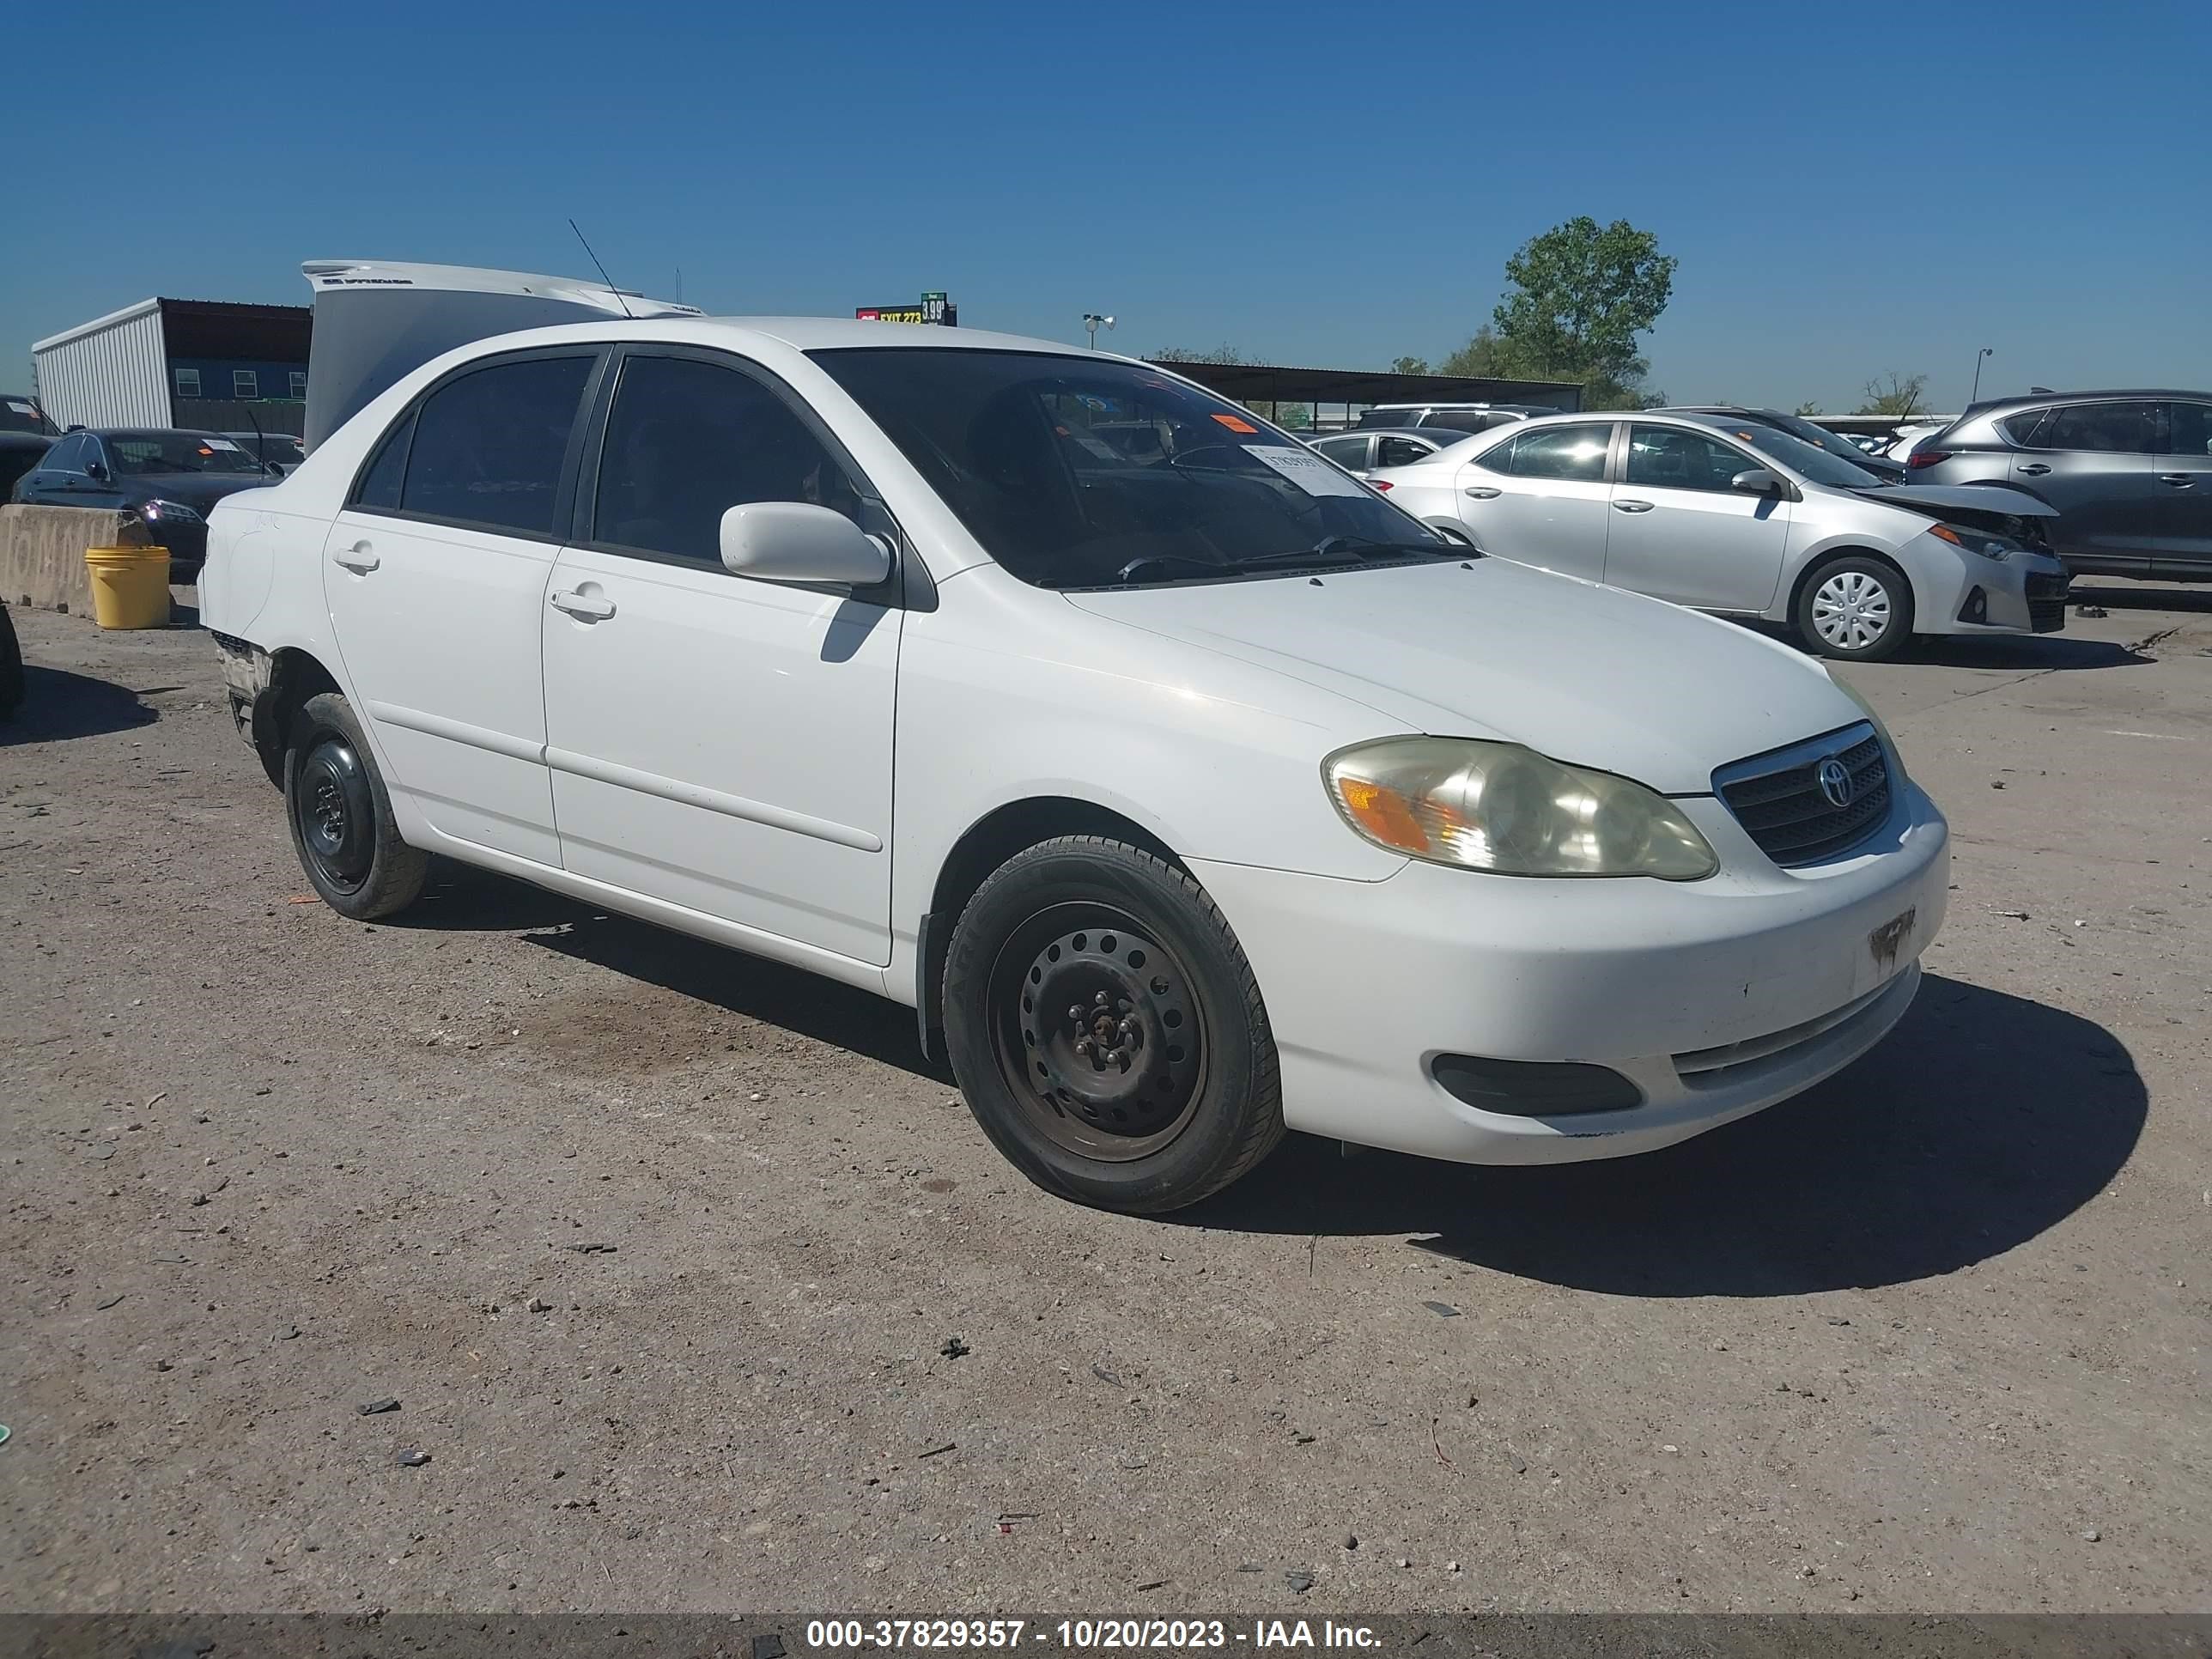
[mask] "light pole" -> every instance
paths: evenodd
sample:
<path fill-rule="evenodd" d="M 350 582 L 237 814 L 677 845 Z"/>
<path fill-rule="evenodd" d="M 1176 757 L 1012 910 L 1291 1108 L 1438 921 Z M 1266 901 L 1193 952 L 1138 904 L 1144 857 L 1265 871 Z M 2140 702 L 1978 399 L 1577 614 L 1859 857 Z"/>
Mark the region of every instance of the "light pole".
<path fill-rule="evenodd" d="M 1993 354 L 1993 348 L 1984 347 L 1980 349 L 1978 354 L 1974 373 L 1972 391 L 1970 394 L 1970 404 L 1978 399 L 1978 383 L 1983 361 Z"/>
<path fill-rule="evenodd" d="M 1096 350 L 1096 334 L 1101 325 L 1110 331 L 1116 326 L 1115 316 L 1085 313 L 1082 319 L 1086 329 L 1089 349 Z"/>

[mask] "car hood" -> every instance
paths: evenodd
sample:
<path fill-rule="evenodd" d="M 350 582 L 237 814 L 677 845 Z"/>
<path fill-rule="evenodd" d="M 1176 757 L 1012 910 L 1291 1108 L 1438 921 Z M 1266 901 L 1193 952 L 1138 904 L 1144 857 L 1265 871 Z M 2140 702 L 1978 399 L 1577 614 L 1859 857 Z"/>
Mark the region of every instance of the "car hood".
<path fill-rule="evenodd" d="M 281 481 L 274 477 L 261 476 L 180 473 L 173 474 L 133 474 L 118 483 L 125 493 L 136 501 L 162 500 L 177 501 L 204 512 L 220 500 L 245 489 L 271 486 Z"/>
<path fill-rule="evenodd" d="M 2056 517 L 2058 510 L 2028 492 L 2008 484 L 1915 485 L 1905 484 L 1853 489 L 1851 495 L 1900 505 L 1939 519 L 1950 512 L 1975 513 L 2006 517 Z"/>
<path fill-rule="evenodd" d="M 1066 595 L 1085 611 L 1287 675 L 1368 706 L 1381 716 L 1375 736 L 1389 735 L 1389 725 L 1430 734 L 1500 738 L 1522 743 L 1553 758 L 1619 774 L 1670 794 L 1708 793 L 1715 767 L 1841 728 L 1863 717 L 1857 705 L 1814 662 L 1770 639 L 1656 600 L 1501 560 L 1480 559 L 1307 576 Z"/>

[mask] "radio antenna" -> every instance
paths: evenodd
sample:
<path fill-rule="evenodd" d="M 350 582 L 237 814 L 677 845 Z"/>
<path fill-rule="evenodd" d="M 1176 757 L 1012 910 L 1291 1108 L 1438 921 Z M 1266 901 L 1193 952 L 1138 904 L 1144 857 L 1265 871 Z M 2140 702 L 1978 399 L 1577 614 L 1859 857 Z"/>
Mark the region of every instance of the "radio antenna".
<path fill-rule="evenodd" d="M 634 314 L 629 310 L 625 298 L 614 283 L 572 216 L 568 222 L 612 295 L 617 298 L 626 319 L 634 319 Z"/>

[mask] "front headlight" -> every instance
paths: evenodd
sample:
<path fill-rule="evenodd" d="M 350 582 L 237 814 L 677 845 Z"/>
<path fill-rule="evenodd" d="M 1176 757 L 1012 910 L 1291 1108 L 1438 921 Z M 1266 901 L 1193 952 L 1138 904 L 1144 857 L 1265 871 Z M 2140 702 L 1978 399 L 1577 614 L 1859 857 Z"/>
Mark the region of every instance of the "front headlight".
<path fill-rule="evenodd" d="M 138 509 L 141 517 L 155 522 L 195 523 L 203 521 L 203 515 L 196 509 L 185 504 L 163 500 L 152 500 L 141 504 Z"/>
<path fill-rule="evenodd" d="M 2022 551 L 2018 544 L 2007 538 L 1962 526 L 1938 523 L 1930 527 L 1929 533 L 1967 551 L 2002 562 L 2015 551 Z"/>
<path fill-rule="evenodd" d="M 1632 780 L 1557 763 L 1518 744 L 1468 739 L 1401 738 L 1355 745 L 1331 756 L 1323 766 L 1325 784 L 1339 812 L 1356 832 L 1379 846 L 1428 861 L 1512 875 L 1556 877 L 1650 876 L 1669 880 L 1696 880 L 1716 873 L 1719 860 L 1699 832 L 1671 801 Z"/>

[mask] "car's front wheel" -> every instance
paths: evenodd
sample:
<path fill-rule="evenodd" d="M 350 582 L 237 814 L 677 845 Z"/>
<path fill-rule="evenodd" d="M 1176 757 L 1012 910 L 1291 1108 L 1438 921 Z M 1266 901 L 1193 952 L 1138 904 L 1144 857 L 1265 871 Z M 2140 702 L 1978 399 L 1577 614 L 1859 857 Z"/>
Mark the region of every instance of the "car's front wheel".
<path fill-rule="evenodd" d="M 371 921 L 411 904 L 424 887 L 429 856 L 399 838 L 386 789 L 349 702 L 334 691 L 309 697 L 295 718 L 284 760 L 286 808 L 294 844 L 306 874 L 319 896 L 334 909 L 350 919 Z"/>
<path fill-rule="evenodd" d="M 944 1003 L 948 1054 L 974 1115 L 1003 1153 L 1039 1186 L 1088 1204 L 1133 1213 L 1158 1213 L 1192 1204 L 1233 1182 L 1258 1163 L 1283 1137 L 1276 1051 L 1255 979 L 1228 923 L 1191 877 L 1146 850 L 1098 836 L 1066 836 L 1018 853 L 987 879 L 958 919 L 946 957 Z"/>
<path fill-rule="evenodd" d="M 1846 554 L 1825 561 L 1808 577 L 1799 593 L 1795 620 L 1796 630 L 1804 645 L 1820 655 L 1846 660 L 1882 660 L 1895 657 L 1911 641 L 1915 607 L 1911 587 L 1895 568 L 1868 555 Z"/>

